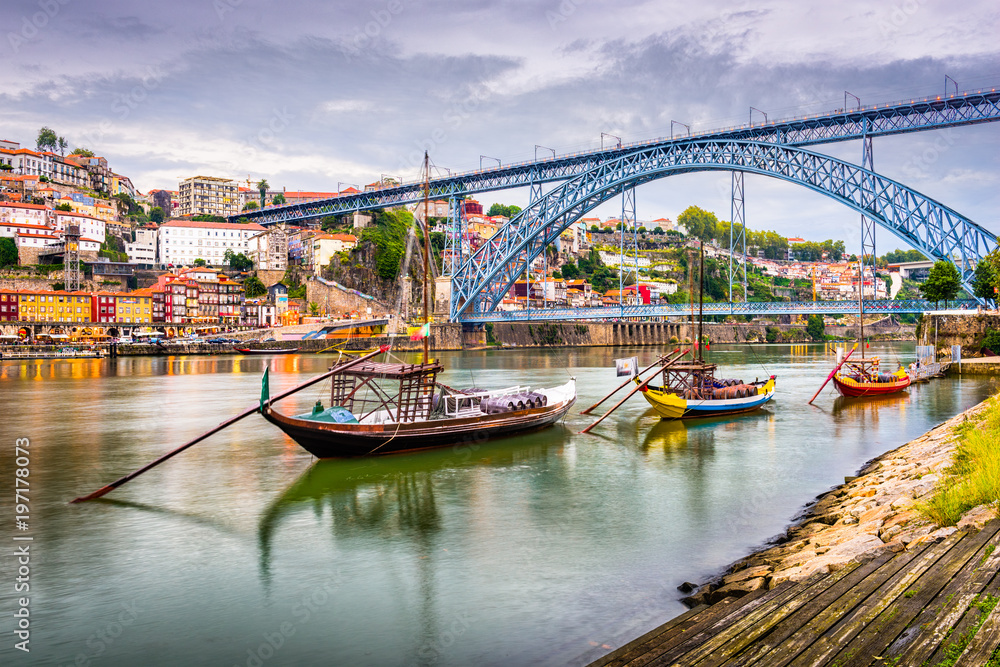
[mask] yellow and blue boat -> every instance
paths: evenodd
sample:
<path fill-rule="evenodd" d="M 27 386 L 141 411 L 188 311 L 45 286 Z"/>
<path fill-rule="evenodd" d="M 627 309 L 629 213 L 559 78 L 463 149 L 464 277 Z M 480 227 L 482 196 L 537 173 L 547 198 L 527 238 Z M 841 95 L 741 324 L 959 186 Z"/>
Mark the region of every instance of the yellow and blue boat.
<path fill-rule="evenodd" d="M 677 362 L 665 365 L 662 371 L 662 382 L 659 387 L 650 383 L 640 387 L 642 394 L 655 411 L 664 419 L 683 419 L 740 414 L 757 410 L 772 399 L 775 391 L 775 376 L 747 383 L 737 379 L 718 379 L 714 377 L 716 365 L 697 360 L 686 362 Z M 636 377 L 636 384 L 644 384 Z"/>

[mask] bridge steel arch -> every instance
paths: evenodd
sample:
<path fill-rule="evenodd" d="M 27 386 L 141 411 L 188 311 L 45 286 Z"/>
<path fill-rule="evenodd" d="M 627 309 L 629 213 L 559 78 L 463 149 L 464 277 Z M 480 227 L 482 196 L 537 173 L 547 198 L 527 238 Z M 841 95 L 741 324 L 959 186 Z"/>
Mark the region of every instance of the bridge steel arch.
<path fill-rule="evenodd" d="M 527 265 L 570 225 L 592 209 L 632 187 L 677 174 L 719 170 L 761 174 L 794 183 L 830 197 L 858 211 L 932 259 L 950 261 L 958 267 L 964 285 L 970 292 L 975 263 L 998 245 L 996 236 L 948 207 L 900 183 L 853 164 L 832 157 L 788 145 L 741 140 L 694 140 L 686 142 L 644 147 L 597 166 L 563 183 L 523 210 L 466 260 L 453 278 L 451 320 L 471 320 L 495 310 L 515 280 L 524 273 Z"/>

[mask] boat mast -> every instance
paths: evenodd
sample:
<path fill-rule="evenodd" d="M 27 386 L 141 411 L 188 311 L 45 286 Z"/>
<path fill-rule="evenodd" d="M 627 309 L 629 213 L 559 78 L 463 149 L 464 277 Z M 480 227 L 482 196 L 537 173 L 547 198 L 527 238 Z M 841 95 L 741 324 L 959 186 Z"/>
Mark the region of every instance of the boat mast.
<path fill-rule="evenodd" d="M 861 356 L 863 361 L 865 355 L 865 349 L 863 325 L 863 288 L 864 272 L 863 255 L 862 258 L 859 262 L 859 343 L 861 347 Z"/>
<path fill-rule="evenodd" d="M 700 246 L 699 270 L 700 274 L 699 281 L 699 311 L 698 334 L 698 345 L 697 345 L 699 361 L 703 361 L 703 336 L 702 332 L 703 322 L 703 299 L 704 277 L 704 241 L 702 240 Z"/>
<path fill-rule="evenodd" d="M 424 184 L 423 249 L 423 294 L 424 316 L 424 325 L 429 325 L 429 246 L 430 242 L 429 235 L 429 155 L 425 150 L 424 173 Z M 429 364 L 429 335 L 425 335 L 423 339 L 423 364 Z"/>

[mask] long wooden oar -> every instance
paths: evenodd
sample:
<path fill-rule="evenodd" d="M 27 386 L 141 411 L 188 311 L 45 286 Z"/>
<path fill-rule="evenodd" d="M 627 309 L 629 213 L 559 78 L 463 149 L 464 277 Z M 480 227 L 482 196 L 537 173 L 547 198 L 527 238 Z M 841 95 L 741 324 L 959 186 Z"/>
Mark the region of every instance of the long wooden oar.
<path fill-rule="evenodd" d="M 628 400 L 633 395 L 644 388 L 656 377 L 657 373 L 654 373 L 647 379 L 641 383 L 630 392 L 626 396 L 607 412 L 579 433 L 583 434 L 587 433 Z M 664 365 L 664 367 L 668 366 L 682 357 L 687 354 L 690 350 L 686 350 Z"/>
<path fill-rule="evenodd" d="M 141 468 L 88 495 L 77 498 L 70 502 L 77 503 L 92 500 L 103 496 L 113 490 L 181 452 L 238 421 L 261 410 L 260 406 L 254 406 L 229 419 L 199 436 Z M 269 399 L 266 403 L 272 403 L 344 370 L 389 350 L 389 345 L 384 345 L 379 350 L 336 367 L 308 381 Z"/>
<path fill-rule="evenodd" d="M 811 405 L 825 387 L 857 348 L 857 343 L 855 346 L 851 349 L 840 363 L 833 370 L 828 376 L 822 385 L 809 402 L 807 403 Z"/>
<path fill-rule="evenodd" d="M 633 381 L 631 377 L 610 393 L 593 405 L 582 411 L 581 414 L 589 414 L 600 405 Z M 676 350 L 670 355 L 664 355 L 659 357 L 651 364 L 641 371 L 635 374 L 636 376 L 640 376 L 654 366 L 660 363 L 665 359 L 679 351 L 680 350 Z"/>

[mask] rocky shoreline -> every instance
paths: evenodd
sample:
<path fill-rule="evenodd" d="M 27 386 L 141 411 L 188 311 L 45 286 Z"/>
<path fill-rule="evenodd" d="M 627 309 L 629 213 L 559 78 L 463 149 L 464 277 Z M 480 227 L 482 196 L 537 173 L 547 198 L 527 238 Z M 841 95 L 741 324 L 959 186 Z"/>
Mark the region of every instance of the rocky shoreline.
<path fill-rule="evenodd" d="M 931 497 L 951 462 L 955 446 L 955 428 L 988 407 L 985 400 L 913 440 L 868 462 L 856 477 L 850 478 L 842 485 L 818 497 L 783 535 L 772 541 L 770 546 L 732 564 L 724 574 L 701 586 L 685 583 L 678 589 L 685 593 L 696 592 L 681 601 L 690 607 L 715 603 L 728 597 L 739 597 L 762 588 L 772 588 L 786 581 L 802 581 L 816 573 L 836 572 L 850 562 L 869 560 L 886 551 L 897 552 L 915 548 L 929 541 L 938 541 L 966 526 L 979 528 L 998 515 L 995 507 L 984 505 L 969 511 L 955 527 L 940 528 L 916 510 L 914 504 Z"/>

